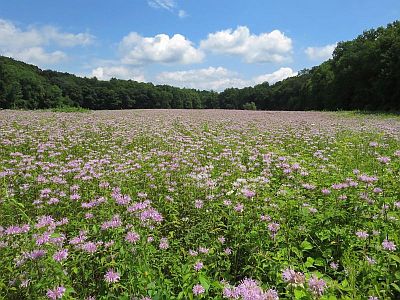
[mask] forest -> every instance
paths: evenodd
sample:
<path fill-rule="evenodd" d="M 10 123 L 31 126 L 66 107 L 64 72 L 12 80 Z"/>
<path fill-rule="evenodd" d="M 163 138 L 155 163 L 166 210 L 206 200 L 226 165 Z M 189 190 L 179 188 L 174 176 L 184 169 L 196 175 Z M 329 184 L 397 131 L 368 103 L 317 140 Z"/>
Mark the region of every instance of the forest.
<path fill-rule="evenodd" d="M 102 81 L 95 78 L 82 78 L 72 74 L 46 70 L 0 55 L 0 109 L 41 109 L 63 107 L 79 107 L 97 110 L 112 109 L 174 108 L 197 109 L 203 108 L 212 109 L 288 110 L 337 110 L 400 111 L 400 21 L 396 21 L 384 27 L 367 30 L 353 40 L 339 42 L 333 53 L 332 58 L 313 68 L 301 70 L 297 75 L 271 85 L 267 82 L 251 87 L 241 88 L 228 88 L 221 92 L 205 91 L 139 82 L 112 78 L 108 81 Z"/>

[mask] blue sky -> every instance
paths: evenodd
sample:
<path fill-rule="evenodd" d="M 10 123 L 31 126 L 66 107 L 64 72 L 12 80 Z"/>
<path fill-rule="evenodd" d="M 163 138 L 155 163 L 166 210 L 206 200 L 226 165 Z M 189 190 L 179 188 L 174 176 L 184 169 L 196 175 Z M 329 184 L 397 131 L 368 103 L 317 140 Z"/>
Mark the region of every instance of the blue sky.
<path fill-rule="evenodd" d="M 221 90 L 231 86 L 240 87 L 252 85 L 266 81 L 273 82 L 295 74 L 299 70 L 313 66 L 329 58 L 337 42 L 352 39 L 364 30 L 385 25 L 400 18 L 400 0 L 349 0 L 345 1 L 283 0 L 279 1 L 261 0 L 234 1 L 219 0 L 128 0 L 100 1 L 88 0 L 11 0 L 0 0 L 0 54 L 35 64 L 43 68 L 48 68 L 106 80 L 112 77 L 203 89 Z"/>

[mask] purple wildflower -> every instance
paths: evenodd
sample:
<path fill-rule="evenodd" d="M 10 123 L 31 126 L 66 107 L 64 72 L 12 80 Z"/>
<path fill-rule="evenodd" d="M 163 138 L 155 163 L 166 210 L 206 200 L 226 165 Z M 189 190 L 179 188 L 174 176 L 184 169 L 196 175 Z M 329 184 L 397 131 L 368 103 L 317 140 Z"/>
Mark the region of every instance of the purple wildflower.
<path fill-rule="evenodd" d="M 330 265 L 330 266 L 333 270 L 337 270 L 339 268 L 339 264 L 335 262 L 331 262 Z"/>
<path fill-rule="evenodd" d="M 109 283 L 115 283 L 119 281 L 120 279 L 120 275 L 119 273 L 114 271 L 113 269 L 109 269 L 105 275 L 104 276 L 105 281 Z"/>
<path fill-rule="evenodd" d="M 255 192 L 250 190 L 246 188 L 245 188 L 241 190 L 242 193 L 245 197 L 250 198 L 254 197 L 256 194 Z"/>
<path fill-rule="evenodd" d="M 387 164 L 392 160 L 388 157 L 378 157 L 377 160 L 383 164 Z"/>
<path fill-rule="evenodd" d="M 140 239 L 140 235 L 138 233 L 134 232 L 128 232 L 125 238 L 125 240 L 129 242 L 130 243 L 135 243 L 139 241 Z"/>
<path fill-rule="evenodd" d="M 283 280 L 289 284 L 295 285 L 299 285 L 304 284 L 305 280 L 305 277 L 303 273 L 294 271 L 294 270 L 289 268 L 284 270 L 283 270 L 282 274 Z"/>
<path fill-rule="evenodd" d="M 203 207 L 204 203 L 202 200 L 195 200 L 195 208 L 199 209 Z"/>
<path fill-rule="evenodd" d="M 390 251 L 395 251 L 396 249 L 396 245 L 392 242 L 386 239 L 382 242 L 382 245 L 383 249 Z"/>
<path fill-rule="evenodd" d="M 364 239 L 368 238 L 369 234 L 365 231 L 358 231 L 357 230 L 356 235 L 359 239 Z"/>
<path fill-rule="evenodd" d="M 120 215 L 114 215 L 112 219 L 109 221 L 104 222 L 101 226 L 101 229 L 104 230 L 108 229 L 109 228 L 117 228 L 122 226 L 122 222 L 119 216 Z"/>
<path fill-rule="evenodd" d="M 278 292 L 277 291 L 273 289 L 270 289 L 266 291 L 263 296 L 264 296 L 264 300 L 279 300 Z"/>
<path fill-rule="evenodd" d="M 194 266 L 194 270 L 197 271 L 199 271 L 203 268 L 204 264 L 200 261 L 198 261 Z"/>
<path fill-rule="evenodd" d="M 46 294 L 46 296 L 50 299 L 54 300 L 57 299 L 61 299 L 66 290 L 66 288 L 62 286 L 60 286 L 51 290 L 51 289 L 48 290 Z"/>
<path fill-rule="evenodd" d="M 161 239 L 159 244 L 159 248 L 164 250 L 169 248 L 169 246 L 168 239 L 164 237 L 162 238 Z"/>
<path fill-rule="evenodd" d="M 232 249 L 228 247 L 224 249 L 224 254 L 229 255 L 232 253 Z"/>
<path fill-rule="evenodd" d="M 369 265 L 372 265 L 376 263 L 376 260 L 375 259 L 368 256 L 366 256 L 366 259 Z"/>
<path fill-rule="evenodd" d="M 332 192 L 328 189 L 325 188 L 321 190 L 322 194 L 327 195 L 331 193 Z"/>
<path fill-rule="evenodd" d="M 58 262 L 59 262 L 66 259 L 68 255 L 68 249 L 62 249 L 60 250 L 53 255 L 53 259 Z"/>
<path fill-rule="evenodd" d="M 308 281 L 308 285 L 309 289 L 314 295 L 318 296 L 322 296 L 326 287 L 327 286 L 325 281 L 322 279 L 318 279 L 314 274 Z"/>
<path fill-rule="evenodd" d="M 194 295 L 196 296 L 204 293 L 205 291 L 204 287 L 202 285 L 198 284 L 197 284 L 193 287 L 193 291 L 192 289 Z"/>
<path fill-rule="evenodd" d="M 92 254 L 96 252 L 97 250 L 97 245 L 95 243 L 91 242 L 86 242 L 88 243 L 84 243 L 81 247 L 83 250 L 87 252 Z"/>
<path fill-rule="evenodd" d="M 244 205 L 241 203 L 236 203 L 238 204 L 234 207 L 235 211 L 239 212 L 243 212 L 244 208 Z"/>
<path fill-rule="evenodd" d="M 200 253 L 207 254 L 209 253 L 209 249 L 204 247 L 202 247 L 200 246 L 198 250 Z"/>

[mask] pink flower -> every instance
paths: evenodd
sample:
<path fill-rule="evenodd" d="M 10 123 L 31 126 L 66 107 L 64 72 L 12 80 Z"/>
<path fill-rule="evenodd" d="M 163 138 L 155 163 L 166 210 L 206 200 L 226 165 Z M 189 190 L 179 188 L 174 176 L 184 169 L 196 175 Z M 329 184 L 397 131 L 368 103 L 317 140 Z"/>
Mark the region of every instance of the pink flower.
<path fill-rule="evenodd" d="M 390 251 L 395 251 L 396 249 L 396 245 L 392 242 L 386 239 L 382 242 L 382 245 L 383 249 Z"/>
<path fill-rule="evenodd" d="M 119 281 L 120 279 L 120 275 L 119 273 L 114 271 L 113 269 L 109 269 L 105 275 L 104 276 L 105 281 L 109 283 L 115 283 Z"/>
<path fill-rule="evenodd" d="M 209 249 L 204 247 L 199 247 L 199 249 L 198 249 L 200 253 L 207 254 L 209 253 Z"/>
<path fill-rule="evenodd" d="M 54 300 L 59 299 L 61 299 L 66 290 L 66 288 L 62 286 L 60 286 L 51 290 L 49 289 L 46 294 L 46 296 L 50 299 Z"/>
<path fill-rule="evenodd" d="M 164 250 L 169 248 L 169 246 L 168 239 L 164 237 L 162 238 L 161 239 L 159 244 L 159 248 Z"/>
<path fill-rule="evenodd" d="M 68 249 L 63 249 L 57 252 L 53 255 L 53 259 L 58 262 L 59 262 L 66 259 L 68 256 Z"/>
<path fill-rule="evenodd" d="M 197 284 L 193 287 L 193 291 L 192 289 L 194 295 L 196 296 L 204 293 L 205 291 L 204 287 L 202 285 L 198 284 Z"/>
<path fill-rule="evenodd" d="M 195 200 L 195 208 L 199 209 L 203 207 L 204 203 L 202 200 Z"/>
<path fill-rule="evenodd" d="M 357 230 L 356 235 L 359 239 L 365 239 L 370 235 L 365 231 L 358 231 Z"/>
<path fill-rule="evenodd" d="M 326 287 L 327 286 L 325 281 L 322 279 L 318 279 L 314 274 L 308 281 L 309 290 L 314 294 L 317 296 L 322 296 Z"/>
<path fill-rule="evenodd" d="M 97 245 L 95 243 L 91 242 L 88 242 L 86 243 L 81 246 L 83 250 L 87 252 L 93 254 L 91 253 L 95 253 L 97 250 Z"/>
<path fill-rule="evenodd" d="M 230 255 L 232 252 L 231 248 L 228 247 L 224 249 L 224 253 L 227 255 Z"/>
<path fill-rule="evenodd" d="M 283 280 L 289 284 L 298 285 L 300 285 L 304 283 L 305 281 L 305 277 L 303 273 L 299 272 L 297 272 L 289 268 L 287 269 L 285 269 L 282 273 Z"/>
<path fill-rule="evenodd" d="M 246 188 L 244 189 L 241 190 L 241 191 L 244 196 L 248 198 L 251 198 L 255 196 L 256 194 L 255 192 L 250 190 Z"/>
<path fill-rule="evenodd" d="M 240 203 L 236 203 L 238 204 L 234 207 L 235 211 L 239 212 L 243 212 L 244 208 L 244 205 Z"/>
<path fill-rule="evenodd" d="M 204 264 L 200 261 L 198 261 L 194 266 L 195 271 L 199 271 L 203 268 Z"/>
<path fill-rule="evenodd" d="M 388 157 L 379 157 L 376 159 L 380 162 L 384 164 L 387 164 L 392 160 Z"/>
<path fill-rule="evenodd" d="M 128 232 L 125 238 L 125 240 L 129 242 L 130 243 L 135 243 L 139 241 L 140 239 L 140 235 L 138 233 L 134 232 Z"/>

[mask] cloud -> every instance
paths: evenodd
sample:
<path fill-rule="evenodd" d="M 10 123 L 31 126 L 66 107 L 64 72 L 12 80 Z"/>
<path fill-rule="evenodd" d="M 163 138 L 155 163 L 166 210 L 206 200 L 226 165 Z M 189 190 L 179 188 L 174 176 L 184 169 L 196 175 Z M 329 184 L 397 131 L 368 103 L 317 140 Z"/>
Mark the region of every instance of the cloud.
<path fill-rule="evenodd" d="M 85 46 L 92 44 L 96 38 L 94 36 L 88 33 L 80 33 L 76 34 L 63 32 L 60 32 L 56 27 L 47 26 L 40 29 L 42 35 L 47 43 L 53 42 L 58 45 L 62 47 L 66 47 Z"/>
<path fill-rule="evenodd" d="M 129 80 L 127 79 L 129 79 L 141 82 L 145 82 L 146 81 L 144 75 L 137 72 L 137 70 L 133 70 L 127 67 L 123 66 L 105 66 L 103 67 L 98 67 L 92 70 L 90 78 L 91 77 L 95 77 L 99 79 L 100 80 L 108 80 L 112 78 L 123 79 Z"/>
<path fill-rule="evenodd" d="M 259 84 L 265 82 L 272 84 L 287 78 L 292 77 L 297 75 L 297 72 L 294 72 L 291 68 L 285 67 L 284 67 L 274 72 L 269 74 L 264 74 L 256 77 L 252 80 L 257 84 Z"/>
<path fill-rule="evenodd" d="M 171 72 L 164 72 L 158 75 L 156 79 L 158 83 L 169 84 L 175 86 L 181 87 L 192 88 L 203 90 L 212 90 L 219 91 L 224 89 L 228 87 L 243 87 L 247 84 L 244 80 L 237 78 L 237 74 L 222 67 L 209 67 L 207 68 L 194 70 Z"/>
<path fill-rule="evenodd" d="M 208 34 L 207 39 L 201 41 L 200 48 L 214 53 L 234 55 L 242 57 L 246 63 L 282 62 L 287 61 L 290 57 L 292 49 L 292 40 L 286 36 L 279 30 L 275 30 L 269 33 L 262 33 L 258 35 L 251 34 L 247 26 L 238 26 L 235 30 L 229 29 Z"/>
<path fill-rule="evenodd" d="M 336 44 L 331 44 L 321 47 L 310 47 L 306 48 L 305 52 L 309 59 L 315 61 L 324 61 L 330 59 L 334 50 L 335 49 L 337 44 L 335 43 Z"/>
<path fill-rule="evenodd" d="M 137 33 L 133 32 L 123 38 L 119 46 L 120 51 L 122 55 L 122 63 L 127 64 L 140 65 L 154 63 L 174 63 L 187 64 L 198 63 L 202 61 L 204 57 L 204 53 L 200 50 L 194 47 L 191 41 L 187 40 L 183 35 L 176 34 L 171 37 L 165 34 L 159 34 L 153 37 L 143 37 Z"/>
<path fill-rule="evenodd" d="M 31 27 L 26 30 L 22 30 L 9 21 L 0 19 L 0 47 L 4 48 L 5 47 L 13 49 L 18 49 L 52 44 L 64 47 L 84 46 L 93 43 L 94 39 L 94 36 L 87 33 L 81 33 L 75 34 L 71 33 L 61 32 L 56 28 L 51 26 L 37 27 Z"/>
<path fill-rule="evenodd" d="M 178 14 L 179 18 L 184 18 L 188 16 L 187 12 L 184 10 L 179 10 Z"/>
<path fill-rule="evenodd" d="M 0 54 L 8 56 L 25 61 L 25 62 L 48 65 L 56 63 L 66 59 L 67 55 L 63 52 L 59 50 L 49 52 L 44 48 L 47 46 L 71 47 L 80 46 L 85 46 L 91 44 L 94 40 L 94 36 L 87 33 L 80 33 L 76 34 L 58 31 L 60 30 L 51 26 L 36 27 L 32 26 L 24 30 L 18 27 L 11 22 L 6 20 L 0 19 Z"/>
<path fill-rule="evenodd" d="M 5 56 L 12 57 L 19 60 L 40 65 L 48 65 L 55 64 L 66 59 L 67 55 L 62 51 L 46 52 L 43 48 L 39 47 L 32 47 L 24 49 L 18 51 L 10 52 L 5 52 L 3 53 Z"/>
<path fill-rule="evenodd" d="M 180 87 L 192 88 L 202 90 L 211 90 L 220 91 L 231 87 L 242 88 L 248 86 L 252 86 L 267 81 L 271 84 L 291 76 L 295 76 L 296 74 L 291 68 L 282 68 L 270 74 L 265 74 L 249 79 L 244 79 L 240 77 L 238 73 L 234 72 L 222 67 L 208 67 L 208 68 L 188 70 L 187 71 L 165 72 L 160 73 L 156 78 L 156 82 L 163 84 L 167 84 Z"/>
<path fill-rule="evenodd" d="M 163 9 L 168 11 L 174 14 L 178 15 L 178 17 L 182 19 L 183 18 L 187 17 L 188 15 L 186 11 L 182 9 L 178 9 L 180 8 L 175 0 L 148 0 L 147 2 L 150 7 L 157 9 Z"/>
<path fill-rule="evenodd" d="M 176 7 L 176 2 L 173 0 L 148 0 L 148 5 L 154 8 L 159 9 L 165 9 L 171 11 Z"/>

